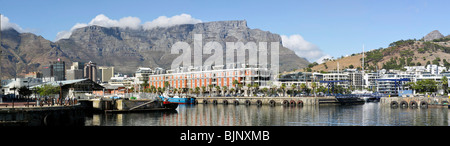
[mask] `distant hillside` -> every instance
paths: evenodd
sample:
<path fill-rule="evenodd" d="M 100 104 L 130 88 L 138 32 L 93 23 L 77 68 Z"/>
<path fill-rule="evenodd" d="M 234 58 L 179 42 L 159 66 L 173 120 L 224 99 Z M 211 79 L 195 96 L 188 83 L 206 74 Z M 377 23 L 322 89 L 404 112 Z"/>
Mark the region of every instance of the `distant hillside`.
<path fill-rule="evenodd" d="M 434 31 L 423 38 L 419 40 L 413 39 L 396 41 L 392 43 L 386 48 L 381 48 L 365 52 L 365 70 L 388 69 L 396 69 L 401 70 L 405 66 L 421 66 L 431 64 L 443 65 L 450 68 L 450 36 L 445 37 L 437 31 Z M 312 70 L 313 71 L 324 71 L 326 72 L 337 69 L 337 63 L 339 62 L 340 69 L 351 68 L 361 68 L 362 57 L 362 53 L 357 53 L 350 56 L 333 60 L 314 66 L 309 69 L 304 69 L 300 71 Z"/>

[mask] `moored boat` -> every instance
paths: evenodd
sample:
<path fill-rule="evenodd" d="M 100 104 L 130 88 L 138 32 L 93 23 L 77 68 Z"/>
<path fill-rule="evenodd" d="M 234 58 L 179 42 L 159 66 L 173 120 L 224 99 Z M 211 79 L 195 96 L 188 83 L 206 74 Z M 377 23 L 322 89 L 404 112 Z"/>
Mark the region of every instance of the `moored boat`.
<path fill-rule="evenodd" d="M 183 104 L 194 104 L 195 100 L 195 98 L 193 97 L 185 96 L 187 97 L 172 96 L 164 94 L 162 95 L 160 95 L 159 98 L 161 98 L 164 102 L 164 104 L 172 103 Z"/>

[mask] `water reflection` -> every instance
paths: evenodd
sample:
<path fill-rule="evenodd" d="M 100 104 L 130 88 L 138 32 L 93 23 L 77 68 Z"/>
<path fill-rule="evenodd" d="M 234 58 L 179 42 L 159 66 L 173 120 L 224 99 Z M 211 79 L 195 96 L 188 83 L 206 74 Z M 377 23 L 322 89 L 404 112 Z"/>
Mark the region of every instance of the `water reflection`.
<path fill-rule="evenodd" d="M 449 121 L 448 108 L 409 109 L 400 109 L 402 108 L 393 109 L 389 107 L 381 106 L 377 103 L 367 103 L 363 105 L 342 106 L 338 105 L 316 106 L 292 107 L 275 106 L 275 107 L 266 106 L 226 105 L 180 105 L 176 111 L 168 112 L 135 113 L 115 114 L 95 114 L 86 118 L 86 125 L 89 126 L 448 126 Z"/>

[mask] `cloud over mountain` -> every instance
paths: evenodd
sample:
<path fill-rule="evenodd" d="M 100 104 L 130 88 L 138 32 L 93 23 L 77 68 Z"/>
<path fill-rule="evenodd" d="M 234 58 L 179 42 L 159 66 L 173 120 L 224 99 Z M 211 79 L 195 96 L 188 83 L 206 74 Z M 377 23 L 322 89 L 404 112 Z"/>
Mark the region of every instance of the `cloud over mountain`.
<path fill-rule="evenodd" d="M 14 23 L 11 23 L 8 17 L 4 16 L 5 15 L 1 15 L 1 30 L 3 30 L 10 29 L 10 28 L 14 29 L 19 32 L 24 32 L 24 30 L 18 25 Z"/>
<path fill-rule="evenodd" d="M 292 50 L 300 57 L 306 58 L 308 61 L 313 62 L 322 63 L 323 59 L 327 58 L 331 58 L 331 56 L 327 54 L 323 53 L 323 51 L 317 46 L 305 40 L 304 39 L 301 35 L 296 34 L 294 35 L 289 36 L 283 35 L 281 35 L 282 41 L 283 46 Z"/>
<path fill-rule="evenodd" d="M 188 14 L 184 14 L 176 15 L 171 17 L 161 16 L 151 21 L 141 24 L 140 18 L 130 16 L 122 18 L 118 20 L 111 19 L 103 14 L 99 14 L 88 23 L 78 23 L 73 26 L 69 31 L 62 31 L 58 32 L 56 37 L 54 41 L 57 41 L 61 39 L 65 39 L 69 38 L 73 30 L 84 27 L 89 26 L 96 25 L 104 27 L 116 27 L 123 28 L 138 29 L 142 28 L 147 30 L 152 29 L 158 27 L 168 27 L 181 24 L 192 24 L 201 23 L 202 21 L 198 19 L 192 18 L 192 16 Z"/>

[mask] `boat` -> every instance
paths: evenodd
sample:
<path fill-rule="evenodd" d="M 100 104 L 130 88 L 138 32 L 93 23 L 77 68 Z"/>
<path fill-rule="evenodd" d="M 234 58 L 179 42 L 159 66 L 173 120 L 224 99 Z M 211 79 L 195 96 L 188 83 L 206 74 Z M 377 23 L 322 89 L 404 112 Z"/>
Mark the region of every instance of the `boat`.
<path fill-rule="evenodd" d="M 183 97 L 180 97 L 175 95 L 175 96 L 164 94 L 162 95 L 160 95 L 159 98 L 161 98 L 165 105 L 166 104 L 172 103 L 183 104 L 194 104 L 195 100 L 195 99 L 196 98 L 187 96 Z"/>
<path fill-rule="evenodd" d="M 377 93 L 373 93 L 372 91 L 368 91 L 364 89 L 365 90 L 356 90 L 352 92 L 352 94 L 357 96 L 361 99 L 362 99 L 366 102 L 378 102 L 379 100 L 379 96 L 377 96 Z"/>

